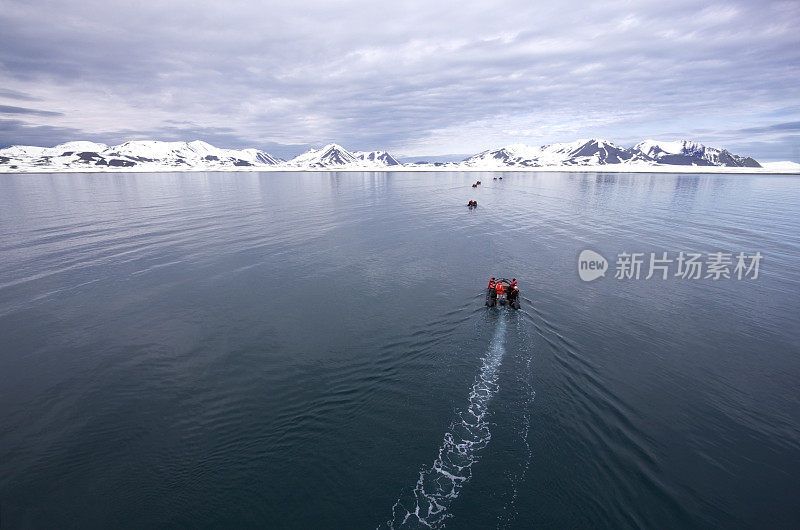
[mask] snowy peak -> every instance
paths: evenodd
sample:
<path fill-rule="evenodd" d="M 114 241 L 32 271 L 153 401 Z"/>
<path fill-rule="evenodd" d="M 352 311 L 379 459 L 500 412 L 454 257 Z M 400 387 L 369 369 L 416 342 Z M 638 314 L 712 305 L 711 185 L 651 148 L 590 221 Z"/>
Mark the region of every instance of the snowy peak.
<path fill-rule="evenodd" d="M 353 169 L 377 169 L 392 166 L 402 165 L 391 155 L 385 151 L 350 152 L 337 144 L 330 144 L 320 149 L 312 149 L 296 157 L 287 163 L 291 166 L 305 168 L 330 168 Z"/>
<path fill-rule="evenodd" d="M 661 164 L 707 166 L 750 167 L 761 167 L 759 163 L 752 158 L 735 155 L 724 149 L 707 147 L 699 143 L 685 140 L 671 141 L 664 141 L 646 140 L 635 145 L 632 150 L 641 154 Z"/>
<path fill-rule="evenodd" d="M 358 160 L 353 154 L 337 144 L 329 144 L 320 149 L 312 149 L 296 157 L 290 161 L 290 164 L 298 166 L 314 168 L 338 167 L 358 164 Z"/>
<path fill-rule="evenodd" d="M 635 145 L 633 149 L 641 152 L 653 158 L 663 155 L 676 154 L 680 154 L 694 152 L 703 147 L 701 144 L 685 140 L 671 141 L 657 141 L 648 139 Z"/>
<path fill-rule="evenodd" d="M 569 143 L 554 144 L 544 147 L 545 159 L 552 164 L 575 165 L 595 165 L 616 164 L 637 161 L 644 158 L 628 150 L 605 140 L 592 138 L 579 140 Z"/>
<path fill-rule="evenodd" d="M 362 152 L 361 151 L 352 153 L 357 159 L 362 161 L 371 162 L 377 165 L 386 166 L 394 166 L 401 165 L 392 155 L 385 151 L 374 151 Z"/>
<path fill-rule="evenodd" d="M 185 155 L 193 152 L 186 142 L 139 141 L 130 141 L 110 148 L 107 153 L 111 156 L 126 157 L 139 161 L 152 161 L 170 158 L 183 158 Z"/>
<path fill-rule="evenodd" d="M 239 153 L 241 159 L 252 162 L 255 165 L 261 164 L 270 165 L 277 165 L 281 163 L 280 159 L 274 157 L 268 153 L 252 148 L 240 150 Z"/>
<path fill-rule="evenodd" d="M 485 151 L 467 158 L 462 163 L 467 166 L 472 167 L 497 166 L 528 166 L 535 165 L 542 153 L 542 148 L 538 147 L 527 146 L 522 144 L 513 144 L 502 148 Z"/>
<path fill-rule="evenodd" d="M 109 147 L 105 144 L 85 141 L 74 141 L 61 144 L 49 149 L 49 151 L 53 156 L 69 156 L 64 153 L 75 152 L 101 152 Z"/>

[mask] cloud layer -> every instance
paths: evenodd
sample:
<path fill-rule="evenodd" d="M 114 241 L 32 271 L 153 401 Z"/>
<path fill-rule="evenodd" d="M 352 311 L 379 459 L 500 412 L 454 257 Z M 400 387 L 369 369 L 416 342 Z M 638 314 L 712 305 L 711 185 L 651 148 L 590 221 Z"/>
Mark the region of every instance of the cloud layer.
<path fill-rule="evenodd" d="M 796 2 L 728 2 L 705 5 L 681 0 L 667 3 L 611 2 L 342 2 L 153 2 L 5 0 L 0 19 L 0 145 L 32 143 L 47 145 L 80 138 L 114 144 L 131 139 L 204 140 L 226 147 L 259 147 L 284 157 L 333 140 L 355 150 L 386 148 L 404 156 L 471 152 L 515 142 L 537 144 L 598 135 L 623 144 L 645 137 L 664 139 L 687 137 L 767 159 L 800 159 L 800 105 L 797 89 L 800 84 L 800 8 Z"/>

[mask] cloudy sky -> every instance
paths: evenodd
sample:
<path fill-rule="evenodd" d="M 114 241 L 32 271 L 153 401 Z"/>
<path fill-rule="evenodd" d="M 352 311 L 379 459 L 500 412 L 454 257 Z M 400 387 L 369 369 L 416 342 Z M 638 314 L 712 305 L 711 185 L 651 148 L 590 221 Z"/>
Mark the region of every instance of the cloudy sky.
<path fill-rule="evenodd" d="M 283 2 L 229 1 L 1 0 L 0 21 L 0 147 L 15 144 L 51 145 L 80 138 L 113 144 L 134 139 L 186 140 L 203 139 L 220 147 L 258 147 L 287 158 L 308 148 L 335 141 L 352 150 L 387 149 L 398 155 L 468 154 L 512 143 L 540 144 L 598 136 L 628 146 L 643 138 L 667 139 L 688 138 L 765 160 L 800 160 L 800 2 L 754 1 L 518 1 L 299 1 Z"/>

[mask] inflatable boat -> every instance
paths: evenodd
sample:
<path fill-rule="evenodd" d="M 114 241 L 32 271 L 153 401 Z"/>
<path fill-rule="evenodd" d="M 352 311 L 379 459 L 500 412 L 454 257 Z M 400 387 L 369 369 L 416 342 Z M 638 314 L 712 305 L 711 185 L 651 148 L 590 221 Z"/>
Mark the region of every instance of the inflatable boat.
<path fill-rule="evenodd" d="M 485 305 L 491 307 L 498 305 L 498 304 L 502 306 L 507 305 L 514 309 L 520 309 L 519 290 L 512 292 L 510 280 L 504 278 L 502 279 L 496 280 L 496 283 L 502 283 L 504 288 L 503 293 L 498 296 L 496 289 L 487 287 Z"/>

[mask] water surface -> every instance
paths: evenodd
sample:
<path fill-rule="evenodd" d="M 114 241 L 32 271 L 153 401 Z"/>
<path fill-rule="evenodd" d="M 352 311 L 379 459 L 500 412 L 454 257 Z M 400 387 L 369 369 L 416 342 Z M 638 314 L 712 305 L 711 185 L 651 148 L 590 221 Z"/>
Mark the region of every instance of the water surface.
<path fill-rule="evenodd" d="M 800 180 L 786 176 L 551 173 L 167 173 L 127 174 L 0 175 L 0 522 L 6 528 L 209 527 L 367 528 L 427 524 L 452 528 L 609 527 L 797 527 L 800 465 L 800 287 Z M 619 252 L 761 252 L 765 257 L 757 280 L 615 280 L 611 275 L 588 284 L 577 278 L 577 255 L 588 247 L 613 260 Z M 524 304 L 520 312 L 483 308 L 483 288 L 490 275 L 516 276 Z M 464 206 L 470 198 L 480 203 L 474 212 Z"/>

